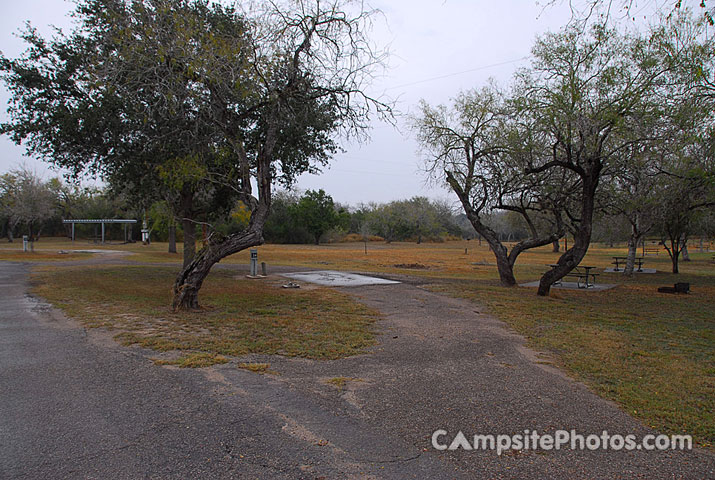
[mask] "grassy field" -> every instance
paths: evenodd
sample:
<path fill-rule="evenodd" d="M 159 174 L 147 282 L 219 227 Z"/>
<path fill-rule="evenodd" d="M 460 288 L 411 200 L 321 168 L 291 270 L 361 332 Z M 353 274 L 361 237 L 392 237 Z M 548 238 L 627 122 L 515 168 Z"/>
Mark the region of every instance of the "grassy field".
<path fill-rule="evenodd" d="M 600 272 L 598 282 L 619 285 L 603 292 L 554 290 L 551 298 L 536 297 L 534 288 L 500 288 L 493 257 L 486 247 L 471 240 L 438 244 L 374 243 L 358 243 L 311 246 L 266 245 L 259 247 L 259 260 L 272 265 L 288 265 L 325 269 L 407 274 L 423 278 L 430 288 L 448 295 L 467 298 L 488 307 L 489 311 L 527 338 L 532 347 L 550 352 L 554 362 L 604 397 L 615 401 L 631 414 L 663 432 L 693 434 L 698 444 L 712 447 L 715 440 L 715 296 L 715 265 L 712 261 L 713 253 L 699 252 L 691 246 L 691 262 L 682 262 L 680 275 L 669 274 L 671 266 L 666 252 L 646 257 L 645 268 L 657 268 L 657 274 L 639 274 L 627 279 L 621 274 Z M 71 298 L 101 281 L 107 286 L 127 282 L 129 290 L 114 289 L 110 297 L 100 299 L 102 317 L 91 311 L 82 318 L 82 308 L 63 303 L 54 290 L 66 274 L 47 272 L 38 275 L 38 291 L 88 323 L 102 325 L 104 317 L 115 315 L 111 325 L 122 331 L 120 339 L 160 349 L 176 348 L 209 352 L 216 355 L 232 355 L 253 351 L 328 358 L 354 353 L 370 343 L 369 322 L 375 316 L 329 290 L 320 289 L 319 303 L 303 311 L 320 312 L 340 307 L 342 323 L 355 316 L 361 333 L 335 326 L 327 329 L 338 338 L 345 336 L 345 346 L 338 341 L 320 352 L 308 352 L 299 341 L 283 339 L 302 332 L 291 328 L 293 313 L 300 294 L 266 300 L 269 307 L 254 305 L 252 298 L 260 298 L 262 293 L 251 290 L 253 284 L 238 283 L 231 296 L 221 289 L 225 273 L 213 272 L 201 299 L 212 308 L 199 321 L 171 315 L 167 309 L 172 270 L 135 268 L 100 269 L 65 293 Z M 515 272 L 520 283 L 536 280 L 559 256 L 549 246 L 521 255 Z M 105 248 L 134 252 L 127 261 L 180 264 L 180 255 L 166 253 L 167 244 L 135 245 L 110 245 Z M 594 245 L 582 263 L 602 268 L 611 266 L 612 256 L 625 254 L 625 245 L 611 248 Z M 232 336 L 232 345 L 210 344 L 197 329 L 199 325 Z M 671 285 L 679 280 L 691 283 L 691 295 L 658 294 L 657 287 Z M 262 322 L 208 320 L 228 313 L 238 316 L 247 309 Z M 34 255 L 72 248 L 68 241 L 46 241 Z M 161 287 L 139 295 L 133 283 L 148 277 Z M 23 260 L 32 254 L 11 253 L 4 244 L 0 249 L 0 258 Z M 221 262 L 248 264 L 248 251 Z M 124 324 L 122 319 L 139 311 L 141 322 Z M 167 334 L 166 327 L 186 333 Z M 80 243 L 76 248 L 89 248 Z"/>
<path fill-rule="evenodd" d="M 254 281 L 222 271 L 212 272 L 202 290 L 203 311 L 174 313 L 169 308 L 174 269 L 147 266 L 60 268 L 51 266 L 36 270 L 32 278 L 35 294 L 45 298 L 88 327 L 102 327 L 114 331 L 118 340 L 127 345 L 136 344 L 163 352 L 172 351 L 185 352 L 181 358 L 162 362 L 184 366 L 204 366 L 225 361 L 224 356 L 237 356 L 252 353 L 331 359 L 357 354 L 374 342 L 371 327 L 378 314 L 357 303 L 346 295 L 327 288 L 282 289 L 278 281 Z"/>

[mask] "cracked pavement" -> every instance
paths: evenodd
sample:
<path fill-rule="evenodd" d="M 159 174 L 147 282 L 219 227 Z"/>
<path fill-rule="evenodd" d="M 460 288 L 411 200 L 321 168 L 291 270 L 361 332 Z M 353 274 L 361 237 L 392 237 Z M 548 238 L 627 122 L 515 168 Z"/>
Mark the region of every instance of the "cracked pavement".
<path fill-rule="evenodd" d="M 540 362 L 537 354 L 524 347 L 523 340 L 469 302 L 443 297 L 410 283 L 342 289 L 385 315 L 378 323 L 378 344 L 365 354 L 333 362 L 257 355 L 247 356 L 240 361 L 268 361 L 280 376 L 260 375 L 236 368 L 234 363 L 203 369 L 183 369 L 155 366 L 149 359 L 154 352 L 118 346 L 106 332 L 85 329 L 48 306 L 27 296 L 27 265 L 0 262 L 0 479 L 68 478 L 257 478 L 261 479 L 560 478 L 715 478 L 715 456 L 709 451 L 673 452 L 512 451 L 499 456 L 493 451 L 438 452 L 431 447 L 431 432 L 443 428 L 452 436 L 461 429 L 468 436 L 480 433 L 518 433 L 528 428 L 550 433 L 557 429 L 643 435 L 652 432 L 630 416 L 554 368 Z M 342 387 L 328 380 L 343 377 Z"/>

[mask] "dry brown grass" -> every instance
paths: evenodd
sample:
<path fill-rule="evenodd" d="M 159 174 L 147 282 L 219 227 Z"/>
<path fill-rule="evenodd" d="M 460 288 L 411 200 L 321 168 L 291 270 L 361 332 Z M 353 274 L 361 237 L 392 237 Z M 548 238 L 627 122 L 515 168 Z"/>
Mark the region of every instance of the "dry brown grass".
<path fill-rule="evenodd" d="M 102 327 L 114 331 L 118 340 L 125 344 L 136 344 L 159 351 L 174 350 L 232 356 L 256 353 L 331 359 L 357 354 L 374 343 L 372 325 L 379 314 L 357 303 L 346 295 L 327 288 L 289 290 L 281 289 L 279 281 L 253 281 L 221 271 L 213 272 L 202 289 L 203 311 L 173 313 L 169 308 L 174 270 L 165 268 L 149 267 L 126 267 L 62 268 L 50 267 L 39 270 L 33 275 L 34 293 L 45 298 L 88 327 Z"/>
<path fill-rule="evenodd" d="M 367 243 L 347 243 L 323 245 L 266 245 L 259 247 L 259 260 L 272 265 L 289 265 L 313 268 L 399 274 L 421 277 L 443 293 L 467 298 L 487 306 L 490 311 L 528 339 L 533 347 L 551 352 L 555 362 L 603 396 L 619 403 L 625 410 L 663 432 L 693 434 L 700 445 L 712 445 L 715 441 L 715 266 L 712 261 L 713 253 L 699 253 L 691 247 L 692 262 L 681 263 L 681 275 L 670 274 L 670 261 L 666 253 L 646 257 L 645 267 L 658 269 L 659 273 L 636 275 L 629 279 L 618 273 L 601 273 L 598 282 L 621 285 L 611 291 L 554 291 L 550 298 L 536 297 L 535 289 L 519 288 L 509 289 L 499 286 L 493 256 L 486 246 L 470 240 L 435 244 L 393 243 Z M 132 269 L 101 270 L 83 277 L 61 296 L 46 295 L 93 326 L 117 327 L 126 343 L 136 342 L 159 350 L 180 348 L 192 351 L 198 343 L 214 353 L 229 355 L 254 352 L 334 358 L 359 351 L 372 341 L 365 333 L 374 316 L 328 289 L 317 289 L 319 303 L 306 305 L 302 289 L 266 296 L 252 284 L 229 281 L 226 273 L 213 272 L 202 293 L 204 302 L 214 308 L 193 317 L 173 316 L 168 310 L 171 271 Z M 304 346 L 314 340 L 288 321 L 295 312 L 328 312 L 337 308 L 342 326 L 320 334 L 342 339 L 340 345 L 313 351 Z M 537 279 L 560 256 L 547 246 L 524 253 L 517 262 L 516 277 L 522 283 Z M 166 253 L 166 244 L 136 245 L 106 247 L 136 252 L 129 260 L 180 264 L 180 256 Z M 610 267 L 613 255 L 625 255 L 625 245 L 610 248 L 594 244 L 582 263 L 602 268 Z M 657 294 L 657 287 L 679 281 L 691 282 L 692 294 L 684 296 Z M 223 263 L 249 264 L 248 250 L 225 259 Z M 204 333 L 207 328 L 215 338 L 230 338 L 229 342 L 210 340 Z M 53 285 L 68 277 L 64 273 L 49 282 Z M 261 299 L 262 305 L 254 304 L 252 298 Z M 239 312 L 250 312 L 249 320 Z M 316 328 L 307 317 L 308 328 Z"/>

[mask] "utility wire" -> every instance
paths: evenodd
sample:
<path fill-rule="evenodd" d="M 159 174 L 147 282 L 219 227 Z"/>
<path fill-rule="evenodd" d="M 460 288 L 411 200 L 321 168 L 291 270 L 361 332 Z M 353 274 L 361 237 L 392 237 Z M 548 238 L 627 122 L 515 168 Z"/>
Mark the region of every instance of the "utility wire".
<path fill-rule="evenodd" d="M 453 77 L 464 74 L 487 69 L 520 62 L 528 59 L 532 57 L 531 54 L 518 59 L 501 62 L 484 66 L 478 67 L 472 69 L 456 72 L 408 83 L 386 88 L 385 90 L 392 90 L 416 85 L 426 83 L 437 80 Z"/>

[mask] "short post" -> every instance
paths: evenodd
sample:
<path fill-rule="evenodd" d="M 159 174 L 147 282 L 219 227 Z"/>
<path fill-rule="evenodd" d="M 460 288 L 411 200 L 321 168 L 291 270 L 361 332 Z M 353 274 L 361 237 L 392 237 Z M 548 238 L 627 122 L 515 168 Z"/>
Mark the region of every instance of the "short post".
<path fill-rule="evenodd" d="M 27 252 L 28 250 L 28 242 L 29 238 L 27 235 L 23 235 L 23 252 Z"/>
<path fill-rule="evenodd" d="M 146 245 L 149 244 L 149 229 L 148 229 L 146 220 L 144 220 L 142 224 L 141 234 L 142 238 L 142 243 Z"/>
<path fill-rule="evenodd" d="M 253 278 L 257 276 L 257 249 L 250 249 L 250 274 Z"/>
<path fill-rule="evenodd" d="M 261 266 L 262 276 L 266 277 L 267 275 L 267 273 L 266 262 L 261 262 Z"/>

